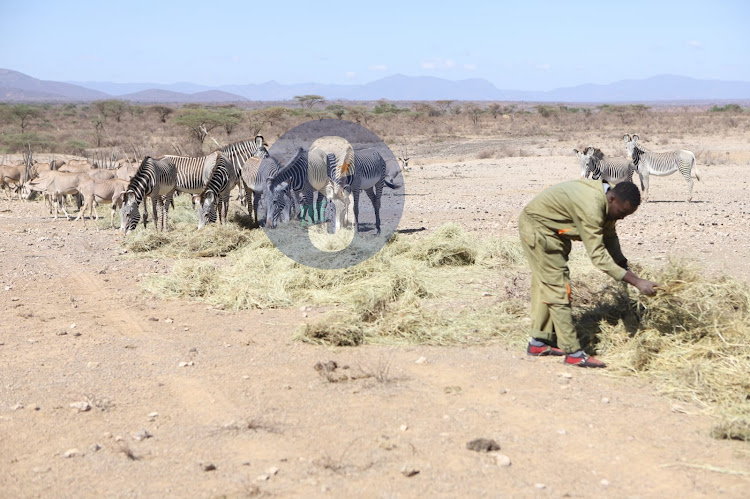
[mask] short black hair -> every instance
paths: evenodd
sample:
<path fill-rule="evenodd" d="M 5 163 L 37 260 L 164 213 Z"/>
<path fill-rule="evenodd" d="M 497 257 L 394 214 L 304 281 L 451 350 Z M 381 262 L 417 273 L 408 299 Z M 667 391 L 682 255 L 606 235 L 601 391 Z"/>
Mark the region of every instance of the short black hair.
<path fill-rule="evenodd" d="M 638 207 L 641 202 L 641 195 L 636 185 L 631 182 L 625 181 L 619 183 L 612 187 L 612 191 L 616 197 L 622 201 L 627 201 L 634 207 Z"/>

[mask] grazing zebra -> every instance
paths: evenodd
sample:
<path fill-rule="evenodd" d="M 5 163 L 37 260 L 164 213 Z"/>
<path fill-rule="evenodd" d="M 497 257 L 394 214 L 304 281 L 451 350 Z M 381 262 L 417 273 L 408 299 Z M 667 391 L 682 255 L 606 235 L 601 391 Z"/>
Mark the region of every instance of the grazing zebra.
<path fill-rule="evenodd" d="M 606 182 L 613 185 L 623 181 L 632 182 L 633 173 L 635 172 L 635 166 L 627 158 L 617 157 L 605 157 L 603 153 L 600 149 L 592 147 L 587 147 L 584 153 L 574 149 L 579 159 L 581 167 L 581 176 L 586 179 L 590 174 L 595 181 L 601 178 Z"/>
<path fill-rule="evenodd" d="M 275 176 L 280 168 L 278 161 L 273 156 L 268 156 L 262 159 L 258 157 L 251 157 L 242 165 L 242 181 L 244 188 L 248 207 L 248 211 L 255 224 L 259 226 L 258 209 L 262 197 L 265 196 L 265 204 L 269 203 L 270 195 L 266 192 L 267 180 L 271 177 Z M 252 198 L 252 210 L 250 206 Z"/>
<path fill-rule="evenodd" d="M 205 223 L 215 223 L 217 218 L 217 211 L 219 223 L 226 223 L 226 219 L 228 210 L 230 193 L 237 183 L 238 179 L 235 174 L 235 169 L 224 154 L 220 152 L 205 188 L 201 194 L 197 195 L 193 195 L 193 202 L 198 204 L 198 229 L 202 228 Z"/>
<path fill-rule="evenodd" d="M 642 147 L 639 141 L 639 136 L 634 133 L 632 137 L 627 133 L 623 137 L 628 154 L 636 168 L 641 180 L 644 199 L 648 197 L 649 175 L 666 176 L 679 170 L 687 182 L 688 190 L 687 202 L 691 202 L 692 196 L 693 182 L 691 176 L 691 172 L 695 174 L 697 180 L 700 180 L 698 170 L 695 164 L 695 156 L 691 151 L 681 150 L 660 153 L 647 151 Z"/>
<path fill-rule="evenodd" d="M 159 158 L 168 160 L 175 165 L 177 173 L 176 188 L 177 192 L 184 192 L 194 195 L 202 193 L 213 171 L 217 161 L 222 157 L 226 158 L 219 151 L 215 151 L 207 156 L 192 157 L 171 155 L 166 155 Z"/>
<path fill-rule="evenodd" d="M 147 197 L 151 197 L 153 202 L 153 209 L 154 223 L 156 230 L 160 230 L 160 220 L 162 232 L 168 230 L 168 209 L 175 191 L 177 179 L 177 168 L 170 159 L 155 159 L 146 155 L 134 176 L 130 181 L 123 197 L 124 201 L 120 211 L 121 217 L 121 230 L 126 234 L 135 229 L 140 218 L 138 206 Z"/>
<path fill-rule="evenodd" d="M 281 195 L 283 190 L 276 189 L 285 181 L 293 194 L 301 191 L 303 199 L 302 216 L 303 222 L 309 212 L 314 223 L 314 214 L 312 211 L 314 189 L 308 180 L 308 154 L 303 148 L 299 148 L 297 152 L 292 159 L 273 176 L 269 177 L 266 182 L 266 188 L 270 196 L 266 203 L 266 227 L 275 228 L 279 218 L 280 209 L 277 205 L 277 197 Z"/>
<path fill-rule="evenodd" d="M 262 135 L 258 134 L 254 140 L 241 141 L 232 143 L 220 149 L 220 152 L 229 158 L 235 170 L 235 174 L 238 179 L 242 179 L 242 169 L 247 160 L 252 157 L 261 158 L 267 157 L 269 153 Z M 243 189 L 240 187 L 240 197 L 243 193 Z"/>
<path fill-rule="evenodd" d="M 354 152 L 353 162 L 344 161 L 333 170 L 331 178 L 333 182 L 334 192 L 337 197 L 353 195 L 354 208 L 355 230 L 359 230 L 359 210 L 358 206 L 360 190 L 364 190 L 371 201 L 375 212 L 376 232 L 380 235 L 380 203 L 384 184 L 393 190 L 399 187 L 386 180 L 386 164 L 380 153 L 373 149 Z"/>

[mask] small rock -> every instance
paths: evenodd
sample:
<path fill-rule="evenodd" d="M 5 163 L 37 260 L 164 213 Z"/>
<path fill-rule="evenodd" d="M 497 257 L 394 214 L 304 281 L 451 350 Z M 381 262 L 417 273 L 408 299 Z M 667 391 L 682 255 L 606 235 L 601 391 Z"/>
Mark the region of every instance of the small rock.
<path fill-rule="evenodd" d="M 465 448 L 478 452 L 489 452 L 496 451 L 500 450 L 500 445 L 495 441 L 491 439 L 482 438 L 478 438 L 467 443 Z"/>
<path fill-rule="evenodd" d="M 69 328 L 71 329 L 75 329 L 77 326 L 78 325 L 74 323 L 70 325 Z"/>
<path fill-rule="evenodd" d="M 148 414 L 148 417 L 152 419 L 158 417 L 158 412 L 152 412 Z"/>
<path fill-rule="evenodd" d="M 600 483 L 601 483 L 602 486 L 607 487 L 611 484 L 610 483 L 607 479 L 602 479 Z"/>
<path fill-rule="evenodd" d="M 403 424 L 400 426 L 400 430 L 403 432 L 407 431 L 408 430 L 408 426 L 407 424 Z"/>
<path fill-rule="evenodd" d="M 82 333 L 79 332 L 75 332 L 74 334 L 73 332 L 73 336 L 77 337 L 81 336 Z"/>
<path fill-rule="evenodd" d="M 256 481 L 266 481 L 270 479 L 270 475 L 266 473 L 263 473 L 256 478 Z"/>
<path fill-rule="evenodd" d="M 278 474 L 278 473 L 280 469 L 277 467 L 272 467 L 268 469 L 267 468 L 266 473 L 272 476 Z"/>
<path fill-rule="evenodd" d="M 538 489 L 545 489 L 546 487 L 546 485 L 542 483 L 536 483 L 535 486 Z"/>
<path fill-rule="evenodd" d="M 572 375 L 573 374 L 564 372 L 562 373 L 558 373 L 558 377 L 564 378 L 567 379 L 572 379 Z"/>
<path fill-rule="evenodd" d="M 212 471 L 216 470 L 216 466 L 213 464 L 209 462 L 210 463 L 202 463 L 200 464 L 201 468 L 204 472 Z"/>
<path fill-rule="evenodd" d="M 507 455 L 500 453 L 493 453 L 495 460 L 496 464 L 501 467 L 508 467 L 511 465 L 511 461 L 509 457 Z"/>
<path fill-rule="evenodd" d="M 137 441 L 141 441 L 149 438 L 153 438 L 151 437 L 154 436 L 147 431 L 148 430 L 142 429 L 136 433 L 132 435 L 132 438 Z"/>
<path fill-rule="evenodd" d="M 20 300 L 18 297 L 11 297 L 11 301 L 14 302 L 16 302 Z"/>
<path fill-rule="evenodd" d="M 149 321 L 157 322 L 160 320 L 156 317 L 149 317 Z"/>
<path fill-rule="evenodd" d="M 118 435 L 114 437 L 114 441 L 117 442 L 121 442 L 125 439 L 122 436 Z"/>
<path fill-rule="evenodd" d="M 35 473 L 45 473 L 51 471 L 51 467 L 47 466 L 42 466 L 40 467 L 36 467 L 32 468 L 32 472 Z"/>
<path fill-rule="evenodd" d="M 610 400 L 609 398 L 605 397 L 604 396 L 601 400 L 602 403 L 605 404 L 609 404 Z"/>
<path fill-rule="evenodd" d="M 561 435 L 566 435 L 567 433 L 565 429 L 561 429 L 556 432 Z"/>
<path fill-rule="evenodd" d="M 427 358 L 423 356 L 421 356 L 414 362 L 417 364 L 423 364 L 427 363 Z"/>
<path fill-rule="evenodd" d="M 195 362 L 191 361 L 187 361 L 189 362 L 183 361 L 178 364 L 178 367 L 182 367 L 193 366 Z"/>
<path fill-rule="evenodd" d="M 89 402 L 85 401 L 72 403 L 71 402 L 70 407 L 78 410 L 78 412 L 86 412 L 91 410 L 91 406 Z"/>
<path fill-rule="evenodd" d="M 24 408 L 24 405 L 19 403 L 16 404 L 12 406 L 11 405 L 11 410 L 16 411 Z"/>
<path fill-rule="evenodd" d="M 76 448 L 74 448 L 67 450 L 63 455 L 63 457 L 68 458 L 74 457 L 80 455 L 80 451 Z"/>
<path fill-rule="evenodd" d="M 172 323 L 175 321 L 171 318 L 166 318 L 164 322 L 167 323 Z"/>
<path fill-rule="evenodd" d="M 100 450 L 101 448 L 101 446 L 100 445 L 95 443 L 90 448 L 92 452 L 96 452 Z"/>
<path fill-rule="evenodd" d="M 407 477 L 411 477 L 416 475 L 420 473 L 420 470 L 414 468 L 406 465 L 404 465 L 401 470 L 402 474 Z"/>
<path fill-rule="evenodd" d="M 62 336 L 65 335 L 69 334 L 66 332 L 68 331 L 62 330 L 61 330 L 56 333 L 56 335 Z"/>

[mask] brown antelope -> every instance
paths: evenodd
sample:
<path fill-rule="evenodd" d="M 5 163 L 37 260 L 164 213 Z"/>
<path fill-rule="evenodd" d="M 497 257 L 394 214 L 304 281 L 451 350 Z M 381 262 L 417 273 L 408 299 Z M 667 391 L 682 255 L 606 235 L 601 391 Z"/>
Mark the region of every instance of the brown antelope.
<path fill-rule="evenodd" d="M 40 177 L 35 179 L 28 183 L 28 187 L 32 191 L 47 192 L 54 201 L 54 218 L 57 219 L 58 209 L 60 205 L 67 218 L 71 218 L 65 207 L 64 196 L 71 194 L 78 194 L 81 186 L 92 180 L 87 174 L 55 171 L 51 171 Z"/>
<path fill-rule="evenodd" d="M 117 178 L 107 179 L 98 179 L 94 178 L 80 186 L 79 191 L 84 199 L 83 205 L 77 219 L 82 217 L 88 207 L 90 219 L 93 211 L 96 221 L 99 218 L 97 209 L 97 205 L 102 204 L 112 204 L 110 220 L 110 227 L 113 227 L 113 221 L 115 210 L 120 208 L 123 202 L 124 194 L 128 187 L 128 182 Z"/>

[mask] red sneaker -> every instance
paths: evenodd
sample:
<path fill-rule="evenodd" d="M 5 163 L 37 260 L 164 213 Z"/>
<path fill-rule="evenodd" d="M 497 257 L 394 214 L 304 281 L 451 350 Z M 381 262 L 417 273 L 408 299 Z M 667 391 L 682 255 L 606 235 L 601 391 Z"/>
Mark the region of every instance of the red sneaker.
<path fill-rule="evenodd" d="M 547 345 L 535 346 L 529 343 L 527 347 L 527 355 L 534 356 L 561 356 L 566 355 L 561 349 Z"/>
<path fill-rule="evenodd" d="M 581 367 L 602 368 L 606 368 L 606 364 L 593 357 L 589 356 L 584 353 L 580 356 L 565 355 L 564 364 Z"/>

